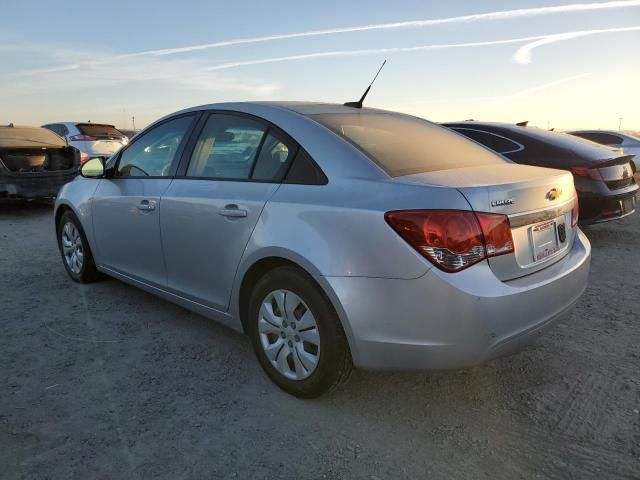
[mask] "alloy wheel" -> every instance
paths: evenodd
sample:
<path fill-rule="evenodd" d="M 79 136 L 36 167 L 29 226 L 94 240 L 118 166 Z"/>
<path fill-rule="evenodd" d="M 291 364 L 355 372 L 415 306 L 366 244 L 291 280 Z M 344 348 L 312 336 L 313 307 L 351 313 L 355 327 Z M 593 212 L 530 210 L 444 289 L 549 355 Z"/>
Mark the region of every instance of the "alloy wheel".
<path fill-rule="evenodd" d="M 84 259 L 84 248 L 81 235 L 77 227 L 71 222 L 65 223 L 61 232 L 61 244 L 65 261 L 71 272 L 77 275 L 81 272 Z"/>
<path fill-rule="evenodd" d="M 264 299 L 261 305 L 258 318 L 258 329 L 261 345 L 267 358 L 276 370 L 286 378 L 294 380 L 303 380 L 313 373 L 318 365 L 320 354 L 320 336 L 315 317 L 304 301 L 296 294 L 288 290 L 280 289 L 271 292 Z"/>

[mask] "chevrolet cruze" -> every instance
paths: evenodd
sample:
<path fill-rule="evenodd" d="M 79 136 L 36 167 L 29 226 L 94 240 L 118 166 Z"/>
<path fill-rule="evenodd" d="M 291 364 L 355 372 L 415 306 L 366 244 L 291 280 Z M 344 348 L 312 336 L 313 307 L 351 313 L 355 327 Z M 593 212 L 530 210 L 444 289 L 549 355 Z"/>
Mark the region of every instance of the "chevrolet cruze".
<path fill-rule="evenodd" d="M 452 131 L 419 118 L 380 110 L 316 103 L 229 103 L 195 107 L 167 116 L 145 129 L 109 160 L 93 159 L 83 165 L 80 177 L 63 187 L 55 204 L 55 224 L 63 265 L 73 280 L 88 283 L 105 273 L 248 334 L 265 373 L 281 388 L 299 397 L 314 397 L 332 389 L 346 379 L 353 366 L 365 369 L 445 369 L 469 366 L 517 350 L 560 319 L 565 319 L 586 287 L 591 245 L 577 226 L 578 210 L 572 176 L 570 172 L 514 164 Z"/>

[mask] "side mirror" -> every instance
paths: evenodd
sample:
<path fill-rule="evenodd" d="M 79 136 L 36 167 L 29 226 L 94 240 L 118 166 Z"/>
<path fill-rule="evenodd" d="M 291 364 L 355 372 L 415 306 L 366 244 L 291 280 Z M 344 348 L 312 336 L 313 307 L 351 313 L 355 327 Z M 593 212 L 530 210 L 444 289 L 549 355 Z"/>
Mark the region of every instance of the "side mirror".
<path fill-rule="evenodd" d="M 80 169 L 80 173 L 82 177 L 89 178 L 100 178 L 104 177 L 105 173 L 104 160 L 101 158 L 94 158 L 89 160 L 82 165 Z"/>

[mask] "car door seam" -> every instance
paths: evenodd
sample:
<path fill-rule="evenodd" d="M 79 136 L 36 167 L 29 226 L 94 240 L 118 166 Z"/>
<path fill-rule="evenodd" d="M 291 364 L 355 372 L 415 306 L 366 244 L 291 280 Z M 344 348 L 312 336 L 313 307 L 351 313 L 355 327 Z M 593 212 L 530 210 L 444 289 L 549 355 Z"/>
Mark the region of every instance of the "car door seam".
<path fill-rule="evenodd" d="M 268 203 L 282 186 L 282 183 L 279 183 L 271 194 L 266 199 L 262 206 L 258 215 L 256 221 L 253 226 L 245 244 L 242 252 L 236 266 L 233 278 L 231 285 L 232 286 L 230 294 L 228 298 L 225 312 L 229 312 L 234 289 L 239 269 L 241 265 L 247 251 L 248 246 L 253 236 L 253 234 L 261 218 L 262 214 Z"/>

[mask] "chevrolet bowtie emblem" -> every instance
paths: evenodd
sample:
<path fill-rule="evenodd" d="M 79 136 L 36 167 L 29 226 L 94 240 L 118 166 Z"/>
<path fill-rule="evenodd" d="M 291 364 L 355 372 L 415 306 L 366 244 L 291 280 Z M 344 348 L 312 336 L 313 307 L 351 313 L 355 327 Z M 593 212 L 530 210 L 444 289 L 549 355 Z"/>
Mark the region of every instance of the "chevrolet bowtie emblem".
<path fill-rule="evenodd" d="M 552 189 L 546 193 L 546 197 L 549 201 L 553 201 L 557 199 L 561 196 L 562 192 L 562 190 L 560 189 L 554 188 Z"/>

